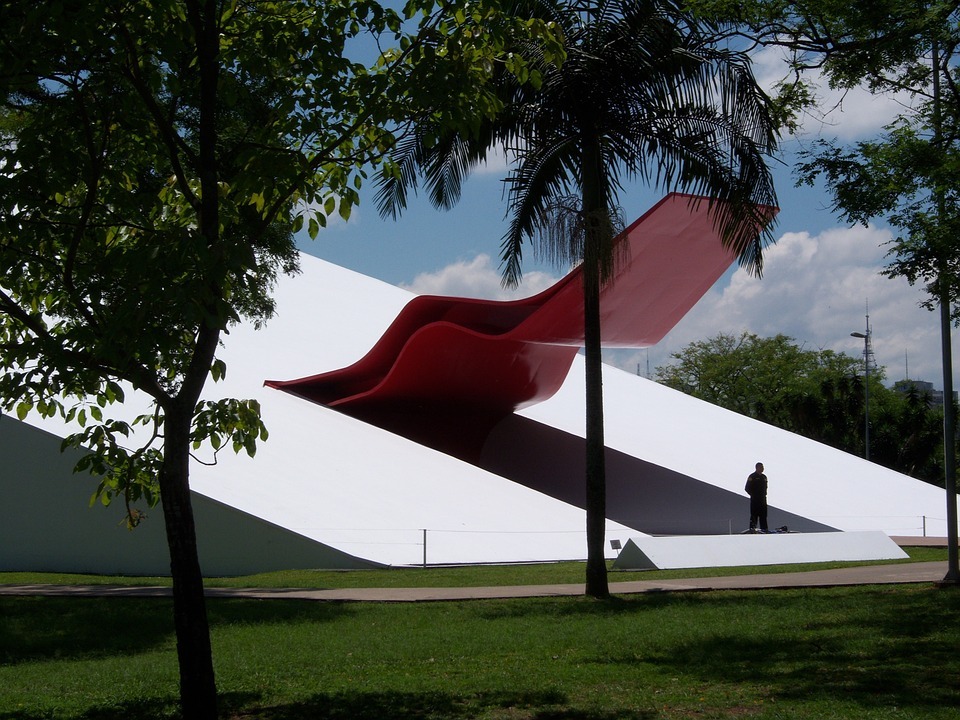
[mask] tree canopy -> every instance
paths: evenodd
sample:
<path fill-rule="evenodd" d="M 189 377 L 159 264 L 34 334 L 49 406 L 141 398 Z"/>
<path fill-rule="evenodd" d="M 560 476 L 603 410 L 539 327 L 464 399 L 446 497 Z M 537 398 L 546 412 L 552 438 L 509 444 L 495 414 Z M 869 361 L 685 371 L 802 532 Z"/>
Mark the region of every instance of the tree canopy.
<path fill-rule="evenodd" d="M 266 435 L 256 401 L 240 399 L 200 400 L 208 375 L 216 380 L 228 370 L 215 355 L 226 330 L 236 321 L 264 322 L 274 312 L 270 292 L 277 274 L 297 270 L 293 233 L 305 227 L 313 237 L 333 212 L 348 218 L 368 173 L 392 171 L 390 153 L 411 122 L 428 116 L 441 127 L 469 130 L 502 107 L 488 80 L 499 65 L 522 66 L 503 51 L 518 36 L 543 38 L 547 56 L 560 51 L 544 23 L 503 14 L 496 1 L 475 3 L 410 0 L 399 12 L 371 0 L 243 0 L 52 1 L 48 3 L 5 2 L 0 43 L 0 405 L 24 419 L 30 411 L 80 424 L 66 443 L 90 449 L 78 466 L 100 476 L 99 498 L 124 498 L 131 527 L 143 518 L 136 501 L 161 502 L 171 555 L 183 712 L 188 717 L 216 717 L 216 699 L 189 489 L 189 453 L 203 445 L 252 453 Z M 110 408 L 132 390 L 147 398 L 148 411 L 135 420 Z"/>
<path fill-rule="evenodd" d="M 737 336 L 724 333 L 692 343 L 672 355 L 674 362 L 655 369 L 656 381 L 716 405 L 824 443 L 853 454 L 864 456 L 865 389 L 863 359 L 825 349 L 805 348 L 783 334 L 765 338 L 745 332 Z M 870 368 L 869 387 L 870 428 L 870 460 L 931 483 L 942 485 L 942 411 L 916 386 L 905 382 L 906 393 L 891 389 L 884 384 L 884 368 Z"/>
<path fill-rule="evenodd" d="M 21 418 L 31 410 L 99 423 L 105 406 L 124 397 L 121 380 L 155 400 L 161 417 L 188 382 L 226 371 L 212 357 L 221 331 L 242 317 L 260 323 L 272 314 L 271 285 L 277 273 L 297 270 L 293 233 L 306 226 L 314 236 L 332 212 L 348 218 L 366 174 L 390 164 L 389 151 L 412 118 L 424 115 L 461 130 L 496 112 L 500 104 L 483 83 L 509 34 L 531 26 L 500 19 L 495 6 L 435 10 L 431 2 L 410 2 L 403 15 L 373 2 L 154 2 L 130 3 L 105 0 L 94 8 L 82 2 L 9 3 L 4 7 L 7 32 L 0 45 L 0 142 L 3 171 L 0 175 L 0 305 L 4 371 L 0 396 Z M 371 44 L 397 43 L 367 64 L 349 58 L 349 42 L 363 37 Z M 198 422 L 211 438 L 219 438 L 231 407 L 207 412 Z M 117 472 L 119 455 L 103 466 L 115 475 L 102 492 L 140 492 Z M 87 445 L 123 429 L 122 425 L 101 426 L 76 438 Z M 148 491 L 158 474 L 151 470 L 136 480 Z M 236 439 L 251 452 L 258 430 Z M 84 413 L 79 398 L 92 401 Z"/>
<path fill-rule="evenodd" d="M 957 63 L 960 2 L 935 3 L 922 6 L 902 0 L 881 0 L 860 6 L 829 0 L 804 0 L 797 2 L 691 0 L 696 11 L 740 23 L 741 33 L 753 44 L 778 47 L 786 51 L 785 77 L 779 86 L 778 105 L 786 116 L 821 111 L 813 80 L 815 73 L 824 77 L 831 87 L 842 90 L 862 86 L 875 94 L 898 94 L 904 110 L 878 137 L 846 146 L 828 138 L 817 139 L 804 153 L 797 172 L 800 184 L 824 180 L 833 197 L 833 209 L 847 221 L 863 224 L 883 217 L 901 234 L 889 245 L 891 261 L 885 271 L 891 277 L 901 276 L 929 291 L 924 305 L 933 310 L 945 299 L 954 304 L 960 292 L 959 258 L 953 239 L 960 224 L 957 144 L 960 137 L 960 67 Z M 956 324 L 960 319 L 954 307 L 951 316 Z"/>
<path fill-rule="evenodd" d="M 725 0 L 692 0 L 707 10 L 744 22 L 752 41 L 788 49 L 794 80 L 783 84 L 783 106 L 803 110 L 817 102 L 808 90 L 805 71 L 819 68 L 834 88 L 849 88 L 863 84 L 873 93 L 899 93 L 905 110 L 880 138 L 845 149 L 827 140 L 810 151 L 800 173 L 803 183 L 823 177 L 834 198 L 834 210 L 854 223 L 882 217 L 901 233 L 891 244 L 892 263 L 885 269 L 888 276 L 904 276 L 911 284 L 920 282 L 929 295 L 923 305 L 940 313 L 943 389 L 947 398 L 953 395 L 951 323 L 960 324 L 956 304 L 960 290 L 960 255 L 955 237 L 960 225 L 958 143 L 960 139 L 960 70 L 957 54 L 960 43 L 960 4 L 954 1 L 920 4 L 898 0 L 882 0 L 858 6 L 830 0 L 802 0 L 798 2 L 755 0 L 742 5 Z M 948 584 L 960 585 L 960 552 L 957 548 L 957 524 L 955 450 L 956 422 L 953 404 L 947 403 L 944 414 L 944 482 L 947 492 Z"/>

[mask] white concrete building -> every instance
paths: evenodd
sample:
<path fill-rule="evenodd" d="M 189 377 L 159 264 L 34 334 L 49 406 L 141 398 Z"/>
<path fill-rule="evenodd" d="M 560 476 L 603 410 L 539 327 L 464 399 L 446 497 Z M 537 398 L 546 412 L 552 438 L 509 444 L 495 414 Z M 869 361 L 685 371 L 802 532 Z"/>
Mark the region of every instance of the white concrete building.
<path fill-rule="evenodd" d="M 208 384 L 207 396 L 257 397 L 270 435 L 254 458 L 222 451 L 215 466 L 193 463 L 192 476 L 202 565 L 207 575 L 238 574 L 284 568 L 546 561 L 585 558 L 584 513 L 582 509 L 583 370 L 579 356 L 557 395 L 504 420 L 491 434 L 478 467 L 330 409 L 262 385 L 266 379 L 297 378 L 346 366 L 360 358 L 378 339 L 411 295 L 403 290 L 304 255 L 302 275 L 282 280 L 277 290 L 278 315 L 262 330 L 239 326 L 224 339 L 225 381 Z M 749 510 L 743 484 L 757 460 L 764 462 L 769 478 L 770 525 L 805 532 L 832 530 L 880 530 L 891 535 L 946 535 L 944 491 L 817 443 L 709 405 L 639 377 L 608 367 L 604 372 L 608 482 L 608 539 L 623 541 L 644 534 L 736 534 L 747 528 Z M 121 526 L 122 509 L 88 506 L 95 480 L 71 473 L 73 457 L 59 454 L 60 439 L 68 430 L 55 421 L 0 419 L 0 570 L 70 571 L 137 574 L 168 574 L 168 563 L 159 506 L 134 532 Z"/>

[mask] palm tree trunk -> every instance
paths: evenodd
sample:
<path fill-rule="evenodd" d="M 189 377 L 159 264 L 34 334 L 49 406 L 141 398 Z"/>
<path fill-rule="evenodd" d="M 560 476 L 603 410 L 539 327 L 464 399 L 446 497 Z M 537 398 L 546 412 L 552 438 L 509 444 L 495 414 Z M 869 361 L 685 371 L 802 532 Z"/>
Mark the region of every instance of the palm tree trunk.
<path fill-rule="evenodd" d="M 602 234 L 608 225 L 600 220 L 600 214 L 606 212 L 605 194 L 601 188 L 603 173 L 599 144 L 593 137 L 584 141 L 582 186 L 585 229 L 583 270 L 586 430 L 586 537 L 587 541 L 586 594 L 598 598 L 609 597 L 609 590 L 604 552 L 606 509 L 605 449 L 604 430 L 601 343 L 600 295 L 602 280 Z"/>
<path fill-rule="evenodd" d="M 584 274 L 585 387 L 586 391 L 586 527 L 587 545 L 586 594 L 600 599 L 609 595 L 606 565 L 604 554 L 606 507 L 605 455 L 601 347 L 600 336 L 599 290 L 600 284 L 599 267 L 594 261 L 591 269 L 585 257 Z"/>

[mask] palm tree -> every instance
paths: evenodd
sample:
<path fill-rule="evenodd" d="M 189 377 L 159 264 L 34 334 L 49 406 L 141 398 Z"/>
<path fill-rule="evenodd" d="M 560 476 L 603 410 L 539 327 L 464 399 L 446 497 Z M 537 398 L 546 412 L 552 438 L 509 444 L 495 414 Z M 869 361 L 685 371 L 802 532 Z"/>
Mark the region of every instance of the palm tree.
<path fill-rule="evenodd" d="M 503 284 L 515 285 L 520 281 L 524 244 L 532 240 L 535 254 L 562 263 L 583 261 L 586 396 L 586 435 L 587 595 L 604 598 L 609 593 L 604 555 L 606 505 L 599 293 L 615 266 L 614 239 L 617 233 L 617 202 L 623 179 L 641 180 L 661 190 L 681 190 L 710 198 L 710 208 L 724 239 L 747 268 L 759 274 L 762 269 L 762 250 L 776 198 L 766 159 L 776 150 L 777 134 L 767 98 L 754 79 L 747 55 L 720 45 L 719 27 L 686 14 L 676 0 L 590 0 L 580 3 L 521 0 L 515 11 L 553 20 L 564 35 L 566 58 L 560 66 L 544 63 L 533 45 L 521 48 L 539 82 L 522 84 L 505 72 L 498 81 L 505 112 L 485 124 L 475 136 L 437 137 L 423 125 L 399 148 L 400 170 L 382 183 L 378 200 L 381 212 L 394 214 L 406 204 L 406 191 L 423 175 L 435 204 L 446 208 L 458 199 L 462 178 L 496 145 L 506 146 L 517 160 L 507 179 L 510 223 L 502 243 Z"/>

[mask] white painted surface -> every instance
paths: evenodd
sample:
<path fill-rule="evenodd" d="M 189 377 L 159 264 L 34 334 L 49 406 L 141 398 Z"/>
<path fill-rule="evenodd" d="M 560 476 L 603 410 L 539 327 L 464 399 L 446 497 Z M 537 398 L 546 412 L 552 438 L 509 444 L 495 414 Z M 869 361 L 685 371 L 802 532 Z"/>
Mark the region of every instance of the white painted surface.
<path fill-rule="evenodd" d="M 751 534 L 739 535 L 662 537 L 647 536 L 630 538 L 614 563 L 615 569 L 669 569 L 745 566 L 826 562 L 905 559 L 909 556 L 884 533 L 879 531 L 855 531 L 851 532 Z"/>
<path fill-rule="evenodd" d="M 731 531 L 746 530 L 748 508 L 744 485 L 756 462 L 763 462 L 769 479 L 768 504 L 839 530 L 881 530 L 889 535 L 922 536 L 925 528 L 928 536 L 946 536 L 946 491 L 825 445 L 723 409 L 632 374 L 604 366 L 605 438 L 607 446 L 743 497 L 745 517 Z M 523 415 L 583 437 L 583 366 L 576 364 L 556 397 L 523 411 Z M 709 506 L 698 507 L 695 499 L 686 498 L 687 506 L 676 508 L 679 516 L 711 511 Z"/>
<path fill-rule="evenodd" d="M 252 527 L 276 526 L 320 546 L 382 564 L 413 565 L 422 563 L 425 530 L 428 563 L 549 561 L 585 557 L 584 512 L 580 508 L 317 405 L 262 386 L 266 379 L 290 379 L 332 370 L 356 361 L 373 345 L 411 295 L 400 289 L 304 255 L 302 275 L 281 280 L 276 292 L 278 314 L 260 332 L 247 325 L 232 329 L 218 355 L 228 364 L 227 378 L 207 385 L 206 397 L 258 398 L 270 436 L 253 459 L 224 450 L 213 467 L 194 462 L 191 482 L 195 493 L 262 523 L 237 524 L 237 532 L 258 533 Z M 770 504 L 828 526 L 848 530 L 872 529 L 898 535 L 919 535 L 926 515 L 929 535 L 945 535 L 944 491 L 832 449 L 706 404 L 638 377 L 607 367 L 604 372 L 607 445 L 624 457 L 663 470 L 657 499 L 642 481 L 630 490 L 639 505 L 658 500 L 657 515 L 699 519 L 714 511 L 718 495 L 727 498 L 724 523 L 733 533 L 746 526 L 747 502 L 742 485 L 757 459 L 765 462 L 770 480 Z M 557 396 L 521 414 L 557 431 L 583 437 L 583 367 L 579 358 Z M 39 498 L 36 503 L 17 507 L 0 503 L 0 527 L 10 513 L 25 513 L 34 518 L 7 548 L 0 546 L 0 568 L 14 545 L 54 542 L 45 528 L 50 507 Z M 639 536 L 646 529 L 627 522 L 608 522 L 608 540 Z M 88 510 L 86 503 L 57 505 L 58 522 L 71 523 Z M 224 554 L 237 545 L 226 522 L 213 540 Z M 69 431 L 60 423 L 30 417 L 27 421 L 61 437 Z M 1 484 L 35 481 L 27 469 L 23 476 L 0 475 Z M 144 402 L 131 397 L 129 415 L 143 411 Z M 685 480 L 684 493 L 671 493 L 670 480 Z M 160 525 L 159 508 L 147 522 Z M 84 482 L 66 475 L 57 482 Z M 57 497 L 56 488 L 49 488 L 45 497 Z"/>

